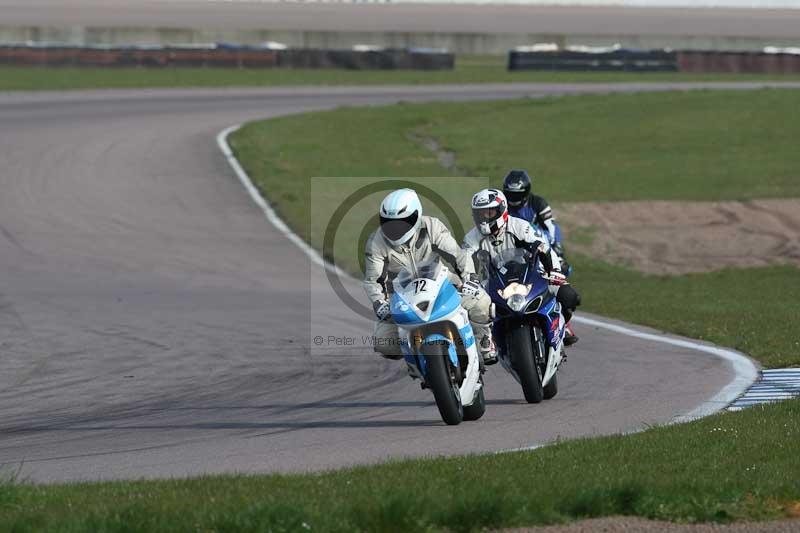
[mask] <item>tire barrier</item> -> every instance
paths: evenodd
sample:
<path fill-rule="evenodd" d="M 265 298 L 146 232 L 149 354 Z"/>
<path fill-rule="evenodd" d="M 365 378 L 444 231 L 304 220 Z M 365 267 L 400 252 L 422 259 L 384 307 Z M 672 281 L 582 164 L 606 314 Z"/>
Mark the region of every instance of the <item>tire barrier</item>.
<path fill-rule="evenodd" d="M 796 51 L 755 52 L 724 52 L 702 51 L 682 51 L 678 53 L 678 59 L 679 71 L 697 73 L 709 72 L 722 73 L 757 73 L 780 74 L 795 74 L 800 73 L 800 50 Z"/>
<path fill-rule="evenodd" d="M 606 71 L 661 72 L 665 71 L 699 73 L 754 73 L 787 74 L 800 73 L 800 49 L 768 49 L 758 52 L 741 52 L 686 50 L 677 51 L 667 50 L 635 50 L 619 48 L 597 49 L 584 48 L 562 50 L 543 45 L 541 50 L 517 49 L 508 52 L 508 71 L 528 70 L 547 71 Z"/>
<path fill-rule="evenodd" d="M 675 52 L 660 50 L 643 51 L 623 49 L 596 51 L 577 51 L 569 50 L 541 51 L 528 51 L 514 50 L 510 51 L 508 61 L 508 71 L 524 70 L 557 71 L 629 71 L 633 72 L 678 71 L 677 57 Z"/>
<path fill-rule="evenodd" d="M 278 58 L 279 66 L 295 68 L 339 68 L 359 70 L 389 70 L 402 69 L 425 70 L 450 70 L 454 68 L 455 60 L 454 54 L 445 51 L 421 49 L 384 49 L 350 50 L 298 49 L 288 49 L 280 52 Z"/>
<path fill-rule="evenodd" d="M 218 67 L 241 68 L 299 68 L 322 69 L 383 70 L 409 69 L 422 70 L 449 70 L 454 68 L 455 55 L 445 50 L 412 48 L 406 49 L 388 49 L 365 47 L 345 50 L 305 49 L 291 49 L 275 47 L 252 47 L 223 44 L 176 46 L 78 46 L 55 44 L 0 44 L 0 64 L 24 66 L 113 67 Z"/>

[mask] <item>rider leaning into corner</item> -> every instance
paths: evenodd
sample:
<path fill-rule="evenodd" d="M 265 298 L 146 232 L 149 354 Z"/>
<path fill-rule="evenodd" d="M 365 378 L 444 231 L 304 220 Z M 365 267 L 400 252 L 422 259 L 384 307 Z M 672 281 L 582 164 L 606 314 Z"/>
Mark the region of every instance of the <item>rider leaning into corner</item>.
<path fill-rule="evenodd" d="M 453 265 L 458 275 L 451 273 L 451 281 L 460 290 L 462 306 L 467 312 L 475 333 L 484 362 L 491 364 L 497 361 L 495 347 L 491 337 L 491 299 L 478 282 L 471 257 L 464 252 L 442 222 L 438 218 L 422 215 L 422 207 L 416 192 L 410 189 L 400 189 L 391 193 L 382 201 L 379 213 L 381 227 L 368 238 L 365 249 L 365 275 L 363 284 L 378 319 L 374 328 L 374 350 L 387 359 L 399 359 L 403 357 L 398 329 L 391 317 L 389 299 L 393 280 L 400 271 L 431 260 L 438 255 Z"/>
<path fill-rule="evenodd" d="M 546 232 L 550 243 L 560 260 L 561 271 L 566 275 L 570 276 L 571 268 L 566 259 L 561 236 L 557 228 L 552 210 L 547 201 L 544 197 L 531 193 L 532 181 L 527 172 L 522 169 L 512 169 L 505 176 L 503 182 L 503 192 L 508 202 L 509 215 L 525 220 Z M 567 339 L 574 343 L 577 339 L 572 329 L 571 324 L 567 324 Z"/>
<path fill-rule="evenodd" d="M 576 290 L 569 284 L 561 271 L 560 259 L 546 241 L 539 237 L 528 221 L 509 215 L 507 201 L 503 193 L 496 189 L 485 189 L 472 196 L 472 211 L 475 227 L 465 237 L 462 247 L 477 264 L 476 255 L 481 249 L 487 251 L 493 259 L 505 250 L 515 248 L 524 248 L 531 252 L 533 261 L 538 257 L 546 271 L 550 282 L 550 290 L 562 307 L 565 322 L 569 322 L 576 308 L 580 303 L 580 297 Z M 578 339 L 569 329 L 563 341 L 566 346 L 574 344 Z"/>

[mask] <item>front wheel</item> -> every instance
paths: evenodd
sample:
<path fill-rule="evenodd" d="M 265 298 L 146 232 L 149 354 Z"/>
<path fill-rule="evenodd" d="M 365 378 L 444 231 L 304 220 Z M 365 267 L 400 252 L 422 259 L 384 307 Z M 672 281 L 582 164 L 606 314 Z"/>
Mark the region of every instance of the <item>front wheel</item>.
<path fill-rule="evenodd" d="M 448 346 L 443 342 L 436 342 L 422 345 L 422 352 L 425 357 L 427 370 L 425 378 L 427 386 L 433 391 L 436 403 L 443 421 L 449 425 L 459 425 L 464 418 L 464 408 L 461 402 L 458 385 L 454 381 L 451 375 L 450 368 Z"/>
<path fill-rule="evenodd" d="M 472 404 L 464 407 L 464 415 L 463 420 L 472 421 L 480 419 L 484 415 L 486 407 L 484 391 L 483 386 L 481 386 Z"/>
<path fill-rule="evenodd" d="M 558 391 L 557 373 L 552 376 L 552 378 L 544 388 L 543 391 L 543 397 L 547 400 L 551 399 L 557 395 Z"/>
<path fill-rule="evenodd" d="M 510 349 L 512 363 L 520 379 L 525 399 L 529 403 L 540 403 L 544 397 L 544 393 L 542 385 L 542 376 L 540 367 L 535 361 L 530 327 L 526 324 L 522 324 L 511 330 Z"/>

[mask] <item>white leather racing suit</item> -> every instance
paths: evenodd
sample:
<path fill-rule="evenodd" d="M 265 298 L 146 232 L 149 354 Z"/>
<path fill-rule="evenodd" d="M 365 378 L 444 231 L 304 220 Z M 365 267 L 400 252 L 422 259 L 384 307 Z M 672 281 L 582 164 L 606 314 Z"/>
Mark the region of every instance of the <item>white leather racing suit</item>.
<path fill-rule="evenodd" d="M 380 229 L 376 231 L 368 238 L 365 248 L 365 274 L 363 284 L 371 303 L 387 300 L 392 289 L 392 282 L 398 273 L 404 269 L 411 268 L 412 262 L 419 264 L 432 260 L 436 254 L 454 266 L 456 272 L 451 274 L 451 282 L 458 286 L 475 273 L 474 264 L 471 257 L 465 253 L 443 223 L 435 217 L 422 216 L 419 231 L 406 243 L 399 246 L 393 246 L 386 241 Z M 461 295 L 461 305 L 467 311 L 477 340 L 491 335 L 490 297 L 482 291 L 474 296 Z M 376 352 L 391 358 L 400 358 L 402 354 L 400 340 L 397 327 L 390 318 L 383 321 L 377 321 L 374 330 L 374 348 Z"/>
<path fill-rule="evenodd" d="M 545 269 L 561 273 L 561 262 L 552 247 L 550 247 L 545 236 L 537 232 L 526 220 L 510 216 L 501 235 L 498 237 L 483 235 L 476 227 L 465 236 L 463 246 L 464 250 L 475 260 L 475 256 L 479 250 L 486 250 L 490 255 L 492 259 L 507 249 L 525 247 L 533 251 L 538 248 L 545 256 L 539 255 Z M 560 285 L 550 284 L 549 289 L 551 293 L 561 305 L 564 318 L 568 325 L 575 310 L 580 304 L 581 300 L 580 296 L 572 285 L 566 284 Z M 578 341 L 570 329 L 567 333 Z M 485 276 L 485 271 L 480 274 Z"/>
<path fill-rule="evenodd" d="M 547 242 L 546 238 L 534 230 L 530 223 L 523 219 L 512 216 L 509 216 L 507 223 L 501 235 L 497 237 L 490 235 L 483 235 L 477 228 L 473 228 L 465 237 L 462 247 L 467 254 L 474 260 L 474 256 L 480 250 L 485 250 L 494 258 L 507 249 L 520 248 L 526 243 L 535 245 L 539 243 L 551 259 L 553 271 L 560 272 L 560 263 L 559 258 Z"/>

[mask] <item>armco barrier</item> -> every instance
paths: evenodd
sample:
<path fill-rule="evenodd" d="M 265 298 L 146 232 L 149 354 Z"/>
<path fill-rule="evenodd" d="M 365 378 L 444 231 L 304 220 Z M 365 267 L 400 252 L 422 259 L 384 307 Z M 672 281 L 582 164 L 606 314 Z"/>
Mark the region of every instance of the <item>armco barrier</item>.
<path fill-rule="evenodd" d="M 541 51 L 513 50 L 508 53 L 508 70 L 570 71 L 673 71 L 699 73 L 762 73 L 779 74 L 800 73 L 800 54 L 787 52 L 740 52 L 683 50 L 685 51 L 651 50 L 643 51 L 635 50 L 618 49 L 602 52 L 569 50 Z"/>
<path fill-rule="evenodd" d="M 19 65 L 93 67 L 218 67 L 243 68 L 333 68 L 366 70 L 395 69 L 441 70 L 454 68 L 454 55 L 446 51 L 422 49 L 375 49 L 353 50 L 291 49 L 278 49 L 229 45 L 208 45 L 177 47 L 86 47 L 55 45 L 11 45 L 0 45 L 0 64 Z"/>

